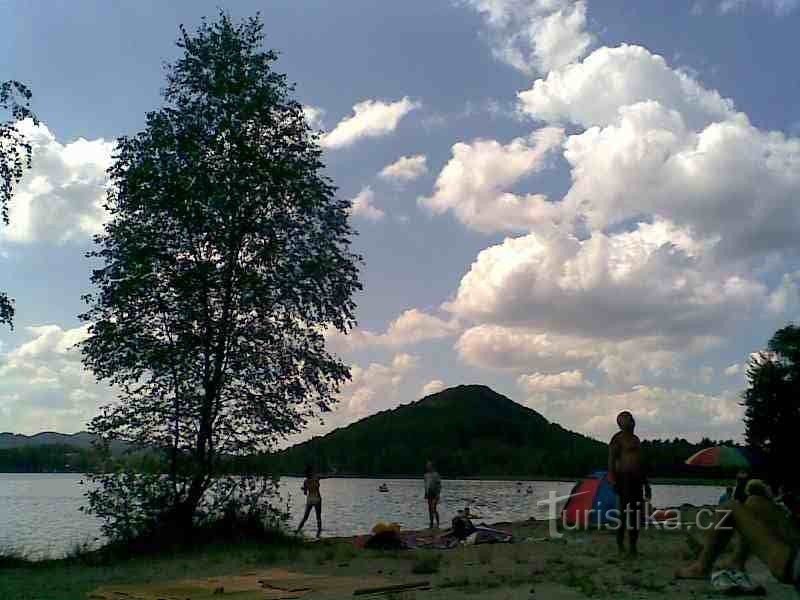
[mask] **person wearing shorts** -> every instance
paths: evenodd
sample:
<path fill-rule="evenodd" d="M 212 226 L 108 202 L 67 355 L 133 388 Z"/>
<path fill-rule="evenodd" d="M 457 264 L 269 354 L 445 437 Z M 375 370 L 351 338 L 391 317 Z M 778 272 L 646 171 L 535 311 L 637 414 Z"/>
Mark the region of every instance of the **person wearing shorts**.
<path fill-rule="evenodd" d="M 305 477 L 302 488 L 303 491 L 306 496 L 306 503 L 305 512 L 303 517 L 295 532 L 296 536 L 302 530 L 309 516 L 312 509 L 316 512 L 317 532 L 316 538 L 320 539 L 322 527 L 321 516 L 321 505 L 320 482 L 319 478 L 310 466 L 306 468 Z"/>
<path fill-rule="evenodd" d="M 651 491 L 645 472 L 640 439 L 635 434 L 635 421 L 630 411 L 623 411 L 617 417 L 617 423 L 620 429 L 612 438 L 609 447 L 609 457 L 608 480 L 613 485 L 619 500 L 619 523 L 616 530 L 619 553 L 626 551 L 624 544 L 627 530 L 629 541 L 629 555 L 636 556 L 638 552 L 638 542 L 640 525 L 644 517 L 645 507 L 651 498 Z"/>
<path fill-rule="evenodd" d="M 426 471 L 424 477 L 424 481 L 425 497 L 428 507 L 430 523 L 430 528 L 433 529 L 434 525 L 438 528 L 440 523 L 438 510 L 438 506 L 441 490 L 441 479 L 432 462 L 428 461 L 426 465 Z"/>

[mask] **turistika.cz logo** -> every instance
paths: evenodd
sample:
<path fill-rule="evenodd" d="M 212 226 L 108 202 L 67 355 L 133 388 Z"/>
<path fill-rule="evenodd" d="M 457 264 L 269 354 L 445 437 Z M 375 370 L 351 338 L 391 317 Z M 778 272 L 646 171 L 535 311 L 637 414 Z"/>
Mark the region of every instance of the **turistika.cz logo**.
<path fill-rule="evenodd" d="M 693 521 L 687 522 L 682 520 L 680 510 L 675 508 L 660 511 L 660 517 L 657 521 L 640 510 L 601 509 L 596 507 L 572 512 L 572 517 L 568 522 L 566 512 L 558 508 L 573 498 L 581 496 L 591 492 L 587 491 L 559 496 L 555 491 L 549 491 L 547 499 L 537 501 L 537 506 L 548 508 L 549 536 L 554 539 L 564 538 L 562 531 L 571 531 L 593 527 L 615 531 L 624 525 L 629 529 L 638 523 L 639 529 L 657 528 L 664 530 L 697 529 L 704 531 L 715 529 L 731 529 L 729 522 L 730 511 L 721 507 L 700 509 L 695 513 Z"/>

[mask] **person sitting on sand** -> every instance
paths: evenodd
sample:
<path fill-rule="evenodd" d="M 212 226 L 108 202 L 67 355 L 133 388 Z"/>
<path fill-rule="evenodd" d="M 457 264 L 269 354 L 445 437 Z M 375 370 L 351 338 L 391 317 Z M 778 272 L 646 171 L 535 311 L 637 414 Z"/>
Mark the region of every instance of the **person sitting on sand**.
<path fill-rule="evenodd" d="M 739 478 L 739 483 L 740 491 L 730 495 L 728 500 L 736 499 L 740 502 L 745 502 L 751 496 L 757 496 L 772 500 L 772 495 L 768 486 L 762 481 L 758 479 L 749 479 L 749 475 Z M 732 557 L 728 562 L 727 567 L 739 572 L 746 572 L 746 563 L 751 553 L 751 550 L 745 540 L 740 538 L 735 544 L 735 549 Z M 727 502 L 720 505 L 727 504 Z"/>
<path fill-rule="evenodd" d="M 305 473 L 305 479 L 302 486 L 303 493 L 306 495 L 306 503 L 305 512 L 303 517 L 295 532 L 295 535 L 299 534 L 308 518 L 313 507 L 316 513 L 317 529 L 316 537 L 319 539 L 321 536 L 322 525 L 321 516 L 321 505 L 320 482 L 319 478 L 314 472 L 311 466 L 307 466 Z"/>
<path fill-rule="evenodd" d="M 441 479 L 432 462 L 428 461 L 426 465 L 426 471 L 424 475 L 424 483 L 425 497 L 428 507 L 430 523 L 430 529 L 434 529 L 434 524 L 438 528 L 440 523 L 439 519 L 438 506 L 441 490 Z"/>
<path fill-rule="evenodd" d="M 617 530 L 617 543 L 620 553 L 624 552 L 625 532 L 629 530 L 629 554 L 636 557 L 640 523 L 643 516 L 643 504 L 651 500 L 651 491 L 645 472 L 640 440 L 634 433 L 635 421 L 630 411 L 623 411 L 617 417 L 617 423 L 620 429 L 612 438 L 609 445 L 608 479 L 613 486 L 619 498 L 620 523 Z"/>
<path fill-rule="evenodd" d="M 792 584 L 800 592 L 800 534 L 784 511 L 766 495 L 755 493 L 748 496 L 744 503 L 737 500 L 731 500 L 717 510 L 712 525 L 707 529 L 705 543 L 700 555 L 696 561 L 678 570 L 675 574 L 675 578 L 688 579 L 704 579 L 708 578 L 716 561 L 726 548 L 734 533 L 738 533 L 746 547 L 765 564 L 776 579 L 783 583 Z M 751 487 L 750 491 L 756 491 L 759 486 Z"/>
<path fill-rule="evenodd" d="M 456 538 L 460 540 L 464 540 L 475 531 L 475 527 L 473 524 L 469 515 L 466 511 L 458 510 L 456 516 L 452 520 L 452 531 Z"/>

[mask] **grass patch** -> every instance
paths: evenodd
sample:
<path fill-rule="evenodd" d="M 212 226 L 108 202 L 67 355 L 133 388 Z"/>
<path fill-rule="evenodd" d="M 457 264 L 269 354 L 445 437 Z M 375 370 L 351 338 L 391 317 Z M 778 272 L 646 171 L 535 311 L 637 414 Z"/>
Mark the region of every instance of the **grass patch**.
<path fill-rule="evenodd" d="M 466 576 L 462 576 L 455 578 L 449 579 L 445 579 L 445 581 L 441 582 L 437 585 L 437 588 L 465 588 L 471 586 L 471 579 Z"/>
<path fill-rule="evenodd" d="M 523 544 L 514 544 L 512 551 L 512 558 L 515 564 L 520 565 L 527 564 L 529 561 L 529 555 L 528 548 Z"/>
<path fill-rule="evenodd" d="M 632 575 L 626 575 L 622 577 L 622 583 L 638 591 L 655 592 L 662 592 L 667 588 L 666 584 L 645 579 Z"/>
<path fill-rule="evenodd" d="M 441 554 L 435 553 L 426 554 L 418 555 L 411 569 L 411 573 L 420 575 L 425 574 L 433 574 L 439 572 L 443 558 Z"/>
<path fill-rule="evenodd" d="M 336 549 L 334 545 L 329 543 L 322 542 L 317 545 L 322 547 L 317 551 L 316 556 L 315 562 L 320 565 L 333 561 L 336 557 Z"/>
<path fill-rule="evenodd" d="M 0 550 L 0 599 L 29 600 L 73 600 L 86 597 L 88 593 L 100 586 L 138 582 L 165 581 L 195 577 L 201 572 L 205 577 L 240 572 L 249 567 L 267 566 L 277 562 L 287 561 L 300 550 L 300 543 L 285 537 L 276 536 L 270 544 L 255 541 L 223 542 L 210 543 L 193 547 L 178 547 L 153 554 L 138 554 L 120 551 L 117 547 L 92 550 L 79 546 L 62 559 L 31 560 L 14 552 Z"/>
<path fill-rule="evenodd" d="M 494 554 L 494 549 L 492 545 L 486 544 L 478 547 L 478 559 L 480 564 L 485 566 L 490 564 L 493 562 Z"/>
<path fill-rule="evenodd" d="M 567 586 L 576 589 L 588 597 L 596 597 L 601 591 L 599 587 L 594 581 L 591 573 L 579 573 L 578 569 L 567 571 L 562 582 Z"/>
<path fill-rule="evenodd" d="M 341 543 L 336 546 L 336 550 L 335 557 L 338 562 L 344 563 L 348 563 L 354 559 L 358 554 L 356 550 L 351 543 Z"/>

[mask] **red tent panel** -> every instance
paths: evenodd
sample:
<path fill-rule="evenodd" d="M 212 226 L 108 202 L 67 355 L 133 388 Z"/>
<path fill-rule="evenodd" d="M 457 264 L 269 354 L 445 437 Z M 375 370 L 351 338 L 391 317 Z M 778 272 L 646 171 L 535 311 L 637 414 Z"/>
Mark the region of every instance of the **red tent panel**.
<path fill-rule="evenodd" d="M 572 495 L 564 507 L 563 512 L 563 522 L 568 525 L 572 526 L 577 524 L 583 526 L 587 525 L 586 521 L 590 511 L 593 507 L 595 497 L 602 480 L 598 479 L 587 479 L 578 483 L 572 491 Z"/>

